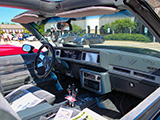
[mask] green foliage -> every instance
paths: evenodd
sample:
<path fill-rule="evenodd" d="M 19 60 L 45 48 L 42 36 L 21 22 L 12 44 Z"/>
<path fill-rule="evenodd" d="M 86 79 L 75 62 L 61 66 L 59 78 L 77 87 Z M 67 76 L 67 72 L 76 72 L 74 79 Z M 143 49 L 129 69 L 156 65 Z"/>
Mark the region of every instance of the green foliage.
<path fill-rule="evenodd" d="M 17 25 L 14 23 L 10 23 L 10 25 Z"/>
<path fill-rule="evenodd" d="M 30 34 L 30 33 L 27 29 L 23 27 L 24 32 Z"/>
<path fill-rule="evenodd" d="M 3 34 L 3 30 L 2 32 L 1 27 L 0 28 L 0 34 Z"/>
<path fill-rule="evenodd" d="M 120 33 L 119 34 L 115 34 L 109 35 L 104 36 L 105 40 L 113 40 L 128 41 L 132 41 L 147 42 L 152 42 L 147 36 L 140 34 L 129 34 L 125 33 L 127 34 Z"/>
<path fill-rule="evenodd" d="M 81 37 L 85 35 L 85 33 L 82 33 L 78 36 Z"/>
<path fill-rule="evenodd" d="M 126 33 L 130 32 L 130 29 L 132 31 L 136 29 L 137 24 L 136 23 L 131 21 L 130 19 L 126 18 L 122 19 L 120 19 L 113 21 L 115 22 L 105 24 L 104 27 L 105 31 L 106 30 L 109 28 L 111 28 L 111 30 L 114 30 L 116 34 L 117 33 Z"/>
<path fill-rule="evenodd" d="M 111 28 L 111 24 L 109 23 L 108 23 L 104 25 L 104 29 L 107 34 L 108 27 L 109 28 Z"/>
<path fill-rule="evenodd" d="M 80 34 L 81 31 L 82 33 L 82 28 L 81 27 L 76 25 L 77 24 L 73 24 L 72 27 L 72 32 L 76 34 Z"/>
<path fill-rule="evenodd" d="M 45 35 L 44 28 L 44 24 L 43 23 L 38 26 L 35 26 L 39 31 L 42 35 Z"/>
<path fill-rule="evenodd" d="M 0 24 L 5 25 L 17 25 L 15 23 L 3 22 L 0 23 Z"/>

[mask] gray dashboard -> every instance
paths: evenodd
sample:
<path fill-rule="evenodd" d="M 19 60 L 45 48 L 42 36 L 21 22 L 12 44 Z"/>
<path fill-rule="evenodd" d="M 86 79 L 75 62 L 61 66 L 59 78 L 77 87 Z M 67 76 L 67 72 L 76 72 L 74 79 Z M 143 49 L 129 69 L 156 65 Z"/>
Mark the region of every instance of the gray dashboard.
<path fill-rule="evenodd" d="M 160 86 L 160 72 L 159 70 L 160 62 L 159 58 L 154 57 L 146 55 L 141 55 L 134 53 L 126 52 L 117 50 L 105 49 L 83 48 L 57 47 L 55 51 L 56 51 L 56 57 L 59 59 L 66 61 L 71 64 L 78 66 L 80 65 L 80 67 L 74 67 L 74 71 L 78 71 L 79 76 L 78 80 L 80 78 L 82 87 L 96 93 L 100 94 L 104 94 L 109 92 L 112 90 L 116 90 L 129 93 L 140 97 L 145 97 L 153 91 L 159 86 Z M 96 77 L 97 75 L 101 77 L 98 83 Z M 87 72 L 88 76 L 86 78 L 86 74 Z M 72 76 L 74 77 L 74 73 Z"/>

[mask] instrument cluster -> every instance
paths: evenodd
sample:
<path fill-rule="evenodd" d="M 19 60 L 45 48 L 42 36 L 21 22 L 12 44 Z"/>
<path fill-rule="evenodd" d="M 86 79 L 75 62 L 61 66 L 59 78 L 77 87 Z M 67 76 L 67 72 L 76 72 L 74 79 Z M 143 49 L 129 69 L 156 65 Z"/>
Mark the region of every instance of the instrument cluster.
<path fill-rule="evenodd" d="M 82 52 L 75 50 L 61 50 L 61 56 L 59 57 L 69 58 L 78 60 L 82 60 L 81 59 Z"/>

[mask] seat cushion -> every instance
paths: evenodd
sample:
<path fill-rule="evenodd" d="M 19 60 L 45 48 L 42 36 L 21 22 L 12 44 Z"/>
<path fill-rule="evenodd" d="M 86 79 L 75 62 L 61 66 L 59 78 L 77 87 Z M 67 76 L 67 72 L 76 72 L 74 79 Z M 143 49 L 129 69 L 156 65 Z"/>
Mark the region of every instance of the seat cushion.
<path fill-rule="evenodd" d="M 38 87 L 31 84 L 28 84 L 24 85 L 16 89 L 4 97 L 6 98 L 11 95 L 15 92 L 21 89 L 26 90 L 27 90 L 33 94 L 37 97 L 41 99 L 47 100 L 46 101 L 50 104 L 52 104 L 53 103 L 55 99 L 55 95 L 52 94 Z"/>

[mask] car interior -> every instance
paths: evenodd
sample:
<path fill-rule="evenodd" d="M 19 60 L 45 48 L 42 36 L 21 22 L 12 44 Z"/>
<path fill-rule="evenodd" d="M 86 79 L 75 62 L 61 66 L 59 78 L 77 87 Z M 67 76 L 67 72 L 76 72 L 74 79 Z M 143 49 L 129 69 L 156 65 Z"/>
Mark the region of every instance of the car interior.
<path fill-rule="evenodd" d="M 42 44 L 37 53 L 33 52 L 34 47 L 30 45 L 23 45 L 22 49 L 29 54 L 25 54 L 6 56 L 1 56 L 0 61 L 0 118 L 4 119 L 13 120 L 22 119 L 26 120 L 49 119 L 53 119 L 59 108 L 63 106 L 69 109 L 75 109 L 80 111 L 87 107 L 107 119 L 131 119 L 135 117 L 134 119 L 147 119 L 153 117 L 151 113 L 146 115 L 141 108 L 143 104 L 143 109 L 147 108 L 146 104 L 152 104 L 148 107 L 151 111 L 151 107 L 158 106 L 153 111 L 154 116 L 158 114 L 159 104 L 160 97 L 156 95 L 159 94 L 160 80 L 160 73 L 159 69 L 160 63 L 159 52 L 155 51 L 149 51 L 146 49 L 123 48 L 115 46 L 108 46 L 91 44 L 84 46 L 80 44 L 71 44 L 63 43 L 63 46 L 51 43 L 42 35 L 36 26 L 44 22 L 46 18 L 48 20 L 61 18 L 59 22 L 67 21 L 68 24 L 73 23 L 77 20 L 84 20 L 84 17 L 89 16 L 106 15 L 115 14 L 126 9 L 143 21 L 145 25 L 149 28 L 155 37 L 160 41 L 159 24 L 159 18 L 144 0 L 129 0 L 124 2 L 121 0 L 110 1 L 100 0 L 89 1 L 81 0 L 67 0 L 56 2 L 48 0 L 40 0 L 42 8 L 37 8 L 39 0 L 34 3 L 34 6 L 30 6 L 26 4 L 21 8 L 28 8 L 30 11 L 17 15 L 11 21 L 19 23 L 29 30 Z M 35 106 L 17 112 L 12 109 L 10 105 L 14 100 L 12 99 L 19 94 L 20 89 L 27 90 L 37 97 L 44 100 Z M 71 90 L 74 93 L 76 101 L 71 103 L 65 97 L 70 94 Z M 0 4 L 4 5 L 21 7 L 23 2 L 19 4 L 0 2 Z M 139 7 L 139 11 L 135 8 L 133 6 Z M 157 25 L 157 29 L 153 27 Z M 86 2 L 85 5 L 81 3 Z M 143 4 L 141 7 L 139 3 Z M 139 15 L 142 13 L 143 11 L 143 15 Z M 148 19 L 143 19 L 147 17 Z"/>

